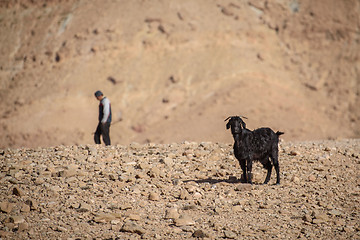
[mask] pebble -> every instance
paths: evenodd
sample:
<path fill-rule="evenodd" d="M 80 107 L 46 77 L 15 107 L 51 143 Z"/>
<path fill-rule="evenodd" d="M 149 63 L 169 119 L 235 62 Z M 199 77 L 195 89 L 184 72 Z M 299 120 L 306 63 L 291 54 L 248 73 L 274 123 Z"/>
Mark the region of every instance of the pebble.
<path fill-rule="evenodd" d="M 340 216 L 342 214 L 341 211 L 334 209 L 330 211 L 329 210 L 328 214 L 336 216 Z"/>
<path fill-rule="evenodd" d="M 20 222 L 22 223 L 19 223 L 18 227 L 18 231 L 22 232 L 23 231 L 27 231 L 29 228 L 29 224 L 25 222 Z"/>
<path fill-rule="evenodd" d="M 199 238 L 206 238 L 210 236 L 205 232 L 202 230 L 195 230 L 193 234 L 192 233 L 192 237 Z"/>
<path fill-rule="evenodd" d="M 177 209 L 175 208 L 170 208 L 172 209 L 167 209 L 165 215 L 165 219 L 178 219 L 180 215 L 179 214 Z"/>
<path fill-rule="evenodd" d="M 20 211 L 23 212 L 30 212 L 31 208 L 30 206 L 24 203 L 22 204 L 21 205 Z"/>
<path fill-rule="evenodd" d="M 179 218 L 175 219 L 174 224 L 175 222 L 175 225 L 179 227 L 180 226 L 196 225 L 195 224 L 194 220 L 189 216 L 187 215 L 181 215 Z"/>
<path fill-rule="evenodd" d="M 292 151 L 294 150 L 290 151 L 289 155 L 294 156 L 299 156 L 300 154 L 300 152 L 296 151 Z"/>
<path fill-rule="evenodd" d="M 316 176 L 312 175 L 311 174 L 308 178 L 309 181 L 311 182 L 315 182 L 317 180 Z"/>
<path fill-rule="evenodd" d="M 252 190 L 253 186 L 250 184 L 239 184 L 235 187 L 235 191 L 248 191 Z"/>
<path fill-rule="evenodd" d="M 118 217 L 114 214 L 108 213 L 99 213 L 101 214 L 96 214 L 98 215 L 94 217 L 94 221 L 98 223 L 103 223 L 110 222 L 116 219 Z"/>
<path fill-rule="evenodd" d="M 142 235 L 146 233 L 145 229 L 141 226 L 133 222 L 129 221 L 127 222 L 125 222 L 121 229 L 121 231 L 125 232 L 136 233 L 140 235 Z"/>
<path fill-rule="evenodd" d="M 88 212 L 92 210 L 91 205 L 88 204 L 84 202 L 80 204 L 79 205 L 79 206 L 77 210 L 79 212 Z"/>
<path fill-rule="evenodd" d="M 137 214 L 129 214 L 128 218 L 131 220 L 136 221 L 140 221 L 141 220 L 141 216 Z"/>
<path fill-rule="evenodd" d="M 9 213 L 12 211 L 14 204 L 7 202 L 1 202 L 0 204 L 0 208 L 2 212 Z"/>
<path fill-rule="evenodd" d="M 237 238 L 237 234 L 232 231 L 228 230 L 224 230 L 224 237 L 230 239 L 236 239 Z"/>
<path fill-rule="evenodd" d="M 15 224 L 24 223 L 25 221 L 24 217 L 22 216 L 11 216 L 10 218 L 10 222 L 14 223 Z"/>
<path fill-rule="evenodd" d="M 293 176 L 291 179 L 291 181 L 297 184 L 298 184 L 302 181 L 299 180 L 301 179 L 296 176 Z"/>
<path fill-rule="evenodd" d="M 13 192 L 14 195 L 19 196 L 19 197 L 24 196 L 24 192 L 18 187 L 14 187 L 12 192 Z"/>
<path fill-rule="evenodd" d="M 152 192 L 150 193 L 148 198 L 150 199 L 148 200 L 155 201 L 159 201 L 160 199 L 160 197 L 158 193 Z"/>
<path fill-rule="evenodd" d="M 166 157 L 163 159 L 163 163 L 167 166 L 169 167 L 173 166 L 174 162 L 172 158 L 168 157 Z"/>

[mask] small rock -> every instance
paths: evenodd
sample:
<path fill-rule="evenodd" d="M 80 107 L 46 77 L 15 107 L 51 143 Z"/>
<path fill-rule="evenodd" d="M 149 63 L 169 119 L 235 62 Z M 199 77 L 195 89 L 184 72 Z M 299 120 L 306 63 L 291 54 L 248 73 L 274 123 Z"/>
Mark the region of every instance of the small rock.
<path fill-rule="evenodd" d="M 45 181 L 43 177 L 40 177 L 36 178 L 34 182 L 36 185 L 40 185 L 44 184 Z"/>
<path fill-rule="evenodd" d="M 159 194 L 155 193 L 156 192 L 151 192 L 149 195 L 149 200 L 154 201 L 159 201 L 160 199 L 160 198 Z"/>
<path fill-rule="evenodd" d="M 23 212 L 30 212 L 31 209 L 29 205 L 23 203 L 22 202 L 20 211 Z"/>
<path fill-rule="evenodd" d="M 312 222 L 315 224 L 318 224 L 326 222 L 329 220 L 329 216 L 328 218 L 327 214 L 323 213 L 313 212 L 313 214 L 312 214 L 314 218 Z"/>
<path fill-rule="evenodd" d="M 174 227 L 173 230 L 174 233 L 178 234 L 184 231 L 180 228 L 176 227 Z"/>
<path fill-rule="evenodd" d="M 9 213 L 11 212 L 13 208 L 13 204 L 8 202 L 1 202 L 0 205 L 0 209 L 2 212 Z"/>
<path fill-rule="evenodd" d="M 149 172 L 149 176 L 153 178 L 159 177 L 160 173 L 160 169 L 156 167 L 152 167 Z"/>
<path fill-rule="evenodd" d="M 183 215 L 181 216 L 177 219 L 175 219 L 175 225 L 179 227 L 180 226 L 196 225 L 195 224 L 195 223 L 192 218 L 186 215 Z"/>
<path fill-rule="evenodd" d="M 252 190 L 252 185 L 250 184 L 238 184 L 238 186 L 236 186 L 235 191 L 248 191 Z"/>
<path fill-rule="evenodd" d="M 269 230 L 269 228 L 265 225 L 263 225 L 258 228 L 258 229 L 263 232 L 265 232 Z"/>
<path fill-rule="evenodd" d="M 18 231 L 22 232 L 20 231 L 25 231 L 29 229 L 29 227 L 28 223 L 24 222 L 20 223 L 19 222 Z"/>
<path fill-rule="evenodd" d="M 96 156 L 97 154 L 97 149 L 95 147 L 89 146 L 87 147 L 89 154 L 89 155 Z"/>
<path fill-rule="evenodd" d="M 193 198 L 196 199 L 201 199 L 202 197 L 201 193 L 197 192 L 196 192 L 193 194 Z"/>
<path fill-rule="evenodd" d="M 55 231 L 62 232 L 67 232 L 68 231 L 65 227 L 59 226 L 58 225 L 55 229 Z"/>
<path fill-rule="evenodd" d="M 297 151 L 293 150 L 291 151 L 290 151 L 289 155 L 293 156 L 297 156 L 301 154 Z"/>
<path fill-rule="evenodd" d="M 19 188 L 18 187 L 14 187 L 13 190 L 13 194 L 20 197 L 24 195 L 23 191 Z"/>
<path fill-rule="evenodd" d="M 94 221 L 98 223 L 103 223 L 110 222 L 116 219 L 116 216 L 112 214 L 108 213 L 102 213 L 98 214 L 95 218 L 94 216 Z"/>
<path fill-rule="evenodd" d="M 68 177 L 76 176 L 77 174 L 77 170 L 75 169 L 71 169 L 73 168 L 66 170 L 63 171 L 62 176 L 63 177 L 70 178 Z"/>
<path fill-rule="evenodd" d="M 304 215 L 303 219 L 306 223 L 307 222 L 311 223 L 312 222 L 312 218 L 309 214 L 305 214 L 307 215 Z"/>
<path fill-rule="evenodd" d="M 324 151 L 330 152 L 331 150 L 331 148 L 330 147 L 326 147 L 325 146 Z"/>
<path fill-rule="evenodd" d="M 243 207 L 239 205 L 236 205 L 232 207 L 232 210 L 235 212 L 244 210 L 243 209 Z"/>
<path fill-rule="evenodd" d="M 314 182 L 316 181 L 316 176 L 312 175 L 311 174 L 308 178 L 309 181 Z"/>
<path fill-rule="evenodd" d="M 145 229 L 139 225 L 134 223 L 130 221 L 125 223 L 124 224 L 121 229 L 122 232 L 125 232 L 136 233 L 140 235 L 142 235 L 146 233 Z"/>
<path fill-rule="evenodd" d="M 321 166 L 317 167 L 314 167 L 314 170 L 321 172 L 326 170 L 322 167 Z"/>
<path fill-rule="evenodd" d="M 10 222 L 14 223 L 15 224 L 24 223 L 25 221 L 24 217 L 22 216 L 11 216 L 10 218 Z"/>
<path fill-rule="evenodd" d="M 9 238 L 9 237 L 11 233 L 7 231 L 0 230 L 0 237 L 3 238 Z"/>
<path fill-rule="evenodd" d="M 138 168 L 142 170 L 148 170 L 150 167 L 150 165 L 146 163 L 141 162 L 141 163 L 138 164 Z"/>
<path fill-rule="evenodd" d="M 124 210 L 128 210 L 133 208 L 129 203 L 125 203 L 125 204 L 119 207 L 119 209 Z"/>
<path fill-rule="evenodd" d="M 167 209 L 165 215 L 165 219 L 177 219 L 179 218 L 179 214 L 177 209 L 175 208 L 171 208 L 173 209 Z"/>
<path fill-rule="evenodd" d="M 341 214 L 342 213 L 338 210 L 334 209 L 330 211 L 329 210 L 328 214 L 336 216 L 340 216 Z"/>
<path fill-rule="evenodd" d="M 172 166 L 174 163 L 173 159 L 169 157 L 165 157 L 167 158 L 164 158 L 162 162 L 167 166 Z"/>
<path fill-rule="evenodd" d="M 29 199 L 25 201 L 25 204 L 29 206 L 30 206 L 30 210 L 37 210 L 38 208 L 38 204 L 35 200 L 31 199 Z"/>
<path fill-rule="evenodd" d="M 208 237 L 208 233 L 207 235 L 203 230 L 196 230 L 192 235 L 193 237 L 198 238 L 206 238 Z"/>
<path fill-rule="evenodd" d="M 114 219 L 116 220 L 112 220 L 110 221 L 111 225 L 118 225 L 121 221 L 118 219 Z"/>
<path fill-rule="evenodd" d="M 9 181 L 10 183 L 14 184 L 18 184 L 21 182 L 19 181 L 15 178 L 10 178 Z"/>
<path fill-rule="evenodd" d="M 197 206 L 193 204 L 187 204 L 181 209 L 186 210 L 196 210 L 197 208 Z"/>
<path fill-rule="evenodd" d="M 145 173 L 141 172 L 140 172 L 136 174 L 135 178 L 138 179 L 143 179 L 147 178 L 147 175 Z"/>
<path fill-rule="evenodd" d="M 86 212 L 91 211 L 91 206 L 89 204 L 85 203 L 81 203 L 80 207 L 76 210 L 79 212 Z"/>
<path fill-rule="evenodd" d="M 314 224 L 320 224 L 325 222 L 327 222 L 322 219 L 313 219 L 312 222 Z"/>
<path fill-rule="evenodd" d="M 178 179 L 173 179 L 172 181 L 173 185 L 181 185 L 183 183 L 182 180 Z"/>
<path fill-rule="evenodd" d="M 237 183 L 238 181 L 237 177 L 233 176 L 229 176 L 228 181 L 230 183 Z"/>
<path fill-rule="evenodd" d="M 296 176 L 293 176 L 291 179 L 291 181 L 297 184 L 300 183 L 300 179 Z"/>
<path fill-rule="evenodd" d="M 137 214 L 129 214 L 128 218 L 131 220 L 136 221 L 140 221 L 141 220 L 141 216 Z"/>
<path fill-rule="evenodd" d="M 237 234 L 232 231 L 228 230 L 225 230 L 224 233 L 225 238 L 233 239 L 237 238 Z"/>

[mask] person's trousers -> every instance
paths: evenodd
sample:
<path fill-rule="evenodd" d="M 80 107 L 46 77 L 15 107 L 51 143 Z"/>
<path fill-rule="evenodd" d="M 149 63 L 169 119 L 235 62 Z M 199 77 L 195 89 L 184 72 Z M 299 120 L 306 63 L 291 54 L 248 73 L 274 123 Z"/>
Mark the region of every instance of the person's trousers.
<path fill-rule="evenodd" d="M 109 136 L 110 128 L 110 123 L 102 123 L 100 121 L 95 132 L 94 136 L 94 140 L 96 144 L 101 144 L 100 137 L 100 135 L 102 135 L 103 141 L 105 144 L 107 146 L 111 144 L 110 139 L 110 134 Z"/>

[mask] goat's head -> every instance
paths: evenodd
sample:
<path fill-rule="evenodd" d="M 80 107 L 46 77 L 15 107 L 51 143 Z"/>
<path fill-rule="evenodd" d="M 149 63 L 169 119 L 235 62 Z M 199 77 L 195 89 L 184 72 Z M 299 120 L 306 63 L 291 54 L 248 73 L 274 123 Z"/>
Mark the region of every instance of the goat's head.
<path fill-rule="evenodd" d="M 232 116 L 228 117 L 225 121 L 229 120 L 227 124 L 226 123 L 226 127 L 228 130 L 231 126 L 231 130 L 232 134 L 240 134 L 243 128 L 245 129 L 246 128 L 246 124 L 245 123 L 242 119 L 241 117 L 242 117 L 246 119 L 248 118 L 241 116 Z"/>

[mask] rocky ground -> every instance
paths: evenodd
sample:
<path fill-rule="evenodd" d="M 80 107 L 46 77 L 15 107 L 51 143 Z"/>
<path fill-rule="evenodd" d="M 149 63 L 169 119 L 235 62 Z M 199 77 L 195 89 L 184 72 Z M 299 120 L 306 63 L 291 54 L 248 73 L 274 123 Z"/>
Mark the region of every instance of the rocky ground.
<path fill-rule="evenodd" d="M 96 90 L 100 90 L 111 100 L 112 116 L 111 139 L 113 144 L 127 145 L 133 142 L 145 144 L 149 142 L 165 144 L 184 141 L 199 142 L 230 142 L 233 138 L 225 129 L 223 120 L 229 116 L 240 115 L 248 117 L 247 128 L 269 127 L 286 133 L 282 138 L 288 141 L 297 141 L 344 138 L 360 138 L 360 0 L 275 0 L 195 0 L 149 1 L 137 0 L 0 0 L 0 148 L 31 148 L 67 145 L 93 144 L 93 133 L 98 123 L 98 102 L 93 95 Z"/>
<path fill-rule="evenodd" d="M 32 149 L 26 148 L 0 150 L 0 209 L 0 239 L 187 239 L 191 238 L 228 239 L 360 239 L 359 185 L 360 149 L 360 140 L 341 140 L 336 141 L 302 142 L 280 142 L 281 185 L 274 185 L 275 177 L 274 172 L 269 185 L 260 185 L 265 177 L 265 172 L 258 163 L 253 170 L 255 184 L 251 185 L 240 183 L 241 171 L 229 144 L 187 142 L 161 145 L 155 144 L 140 145 L 135 143 L 125 146 L 98 147 L 93 145 L 65 146 Z"/>

